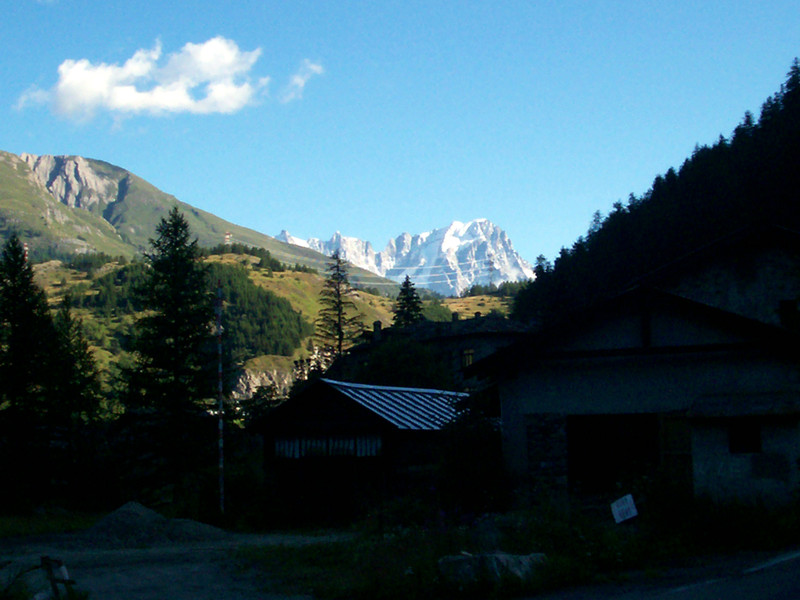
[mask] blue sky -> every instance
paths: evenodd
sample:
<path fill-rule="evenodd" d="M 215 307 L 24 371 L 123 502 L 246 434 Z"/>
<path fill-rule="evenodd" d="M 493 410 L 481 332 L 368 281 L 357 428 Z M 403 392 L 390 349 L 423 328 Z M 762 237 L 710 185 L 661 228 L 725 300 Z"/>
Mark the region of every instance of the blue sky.
<path fill-rule="evenodd" d="M 531 262 L 541 253 L 551 259 L 587 230 L 595 209 L 607 213 L 615 201 L 646 192 L 656 175 L 681 164 L 696 146 L 730 134 L 748 109 L 757 115 L 764 100 L 779 89 L 795 56 L 800 56 L 800 1 L 743 2 L 555 1 L 346 1 L 137 2 L 73 0 L 5 1 L 0 26 L 0 149 L 16 153 L 75 154 L 104 160 L 129 170 L 185 202 L 272 236 L 285 228 L 298 237 L 329 237 L 334 231 L 371 241 L 378 251 L 401 232 L 417 233 L 484 216 L 507 231 L 518 251 Z"/>

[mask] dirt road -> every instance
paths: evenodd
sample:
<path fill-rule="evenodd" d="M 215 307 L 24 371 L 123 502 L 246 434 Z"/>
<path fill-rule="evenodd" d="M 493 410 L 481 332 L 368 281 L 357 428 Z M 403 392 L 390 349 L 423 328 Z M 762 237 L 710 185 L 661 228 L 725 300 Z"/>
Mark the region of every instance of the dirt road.
<path fill-rule="evenodd" d="M 79 589 L 90 593 L 90 600 L 274 600 L 286 598 L 265 592 L 266 582 L 261 574 L 245 570 L 233 559 L 236 548 L 254 545 L 301 545 L 342 538 L 338 535 L 310 536 L 276 534 L 248 535 L 229 533 L 192 522 L 169 520 L 137 506 L 127 510 L 121 509 L 106 522 L 82 534 L 0 541 L 0 589 L 16 572 L 40 564 L 42 555 L 62 560 Z M 33 592 L 49 589 L 41 570 L 37 570 L 26 577 Z"/>
<path fill-rule="evenodd" d="M 32 552 L 0 556 L 0 564 L 10 559 L 14 561 L 10 568 L 25 568 L 39 564 L 41 556 L 45 555 L 62 560 L 80 590 L 89 591 L 91 600 L 198 600 L 211 599 L 252 600 L 263 598 L 278 598 L 264 593 L 263 584 L 254 574 L 241 571 L 230 557 L 236 545 L 220 543 L 209 545 L 191 543 L 145 549 L 72 551 L 62 548 L 43 546 Z M 47 587 L 39 574 L 32 578 L 34 591 Z"/>
<path fill-rule="evenodd" d="M 235 559 L 235 549 L 248 546 L 295 546 L 344 539 L 346 534 L 311 536 L 291 534 L 244 535 L 227 532 L 192 521 L 168 519 L 139 505 L 129 504 L 114 512 L 87 531 L 77 534 L 0 541 L 0 590 L 15 572 L 38 565 L 43 555 L 64 561 L 79 589 L 90 593 L 90 600 L 284 600 L 290 597 L 269 593 L 269 574 L 245 570 Z M 540 596 L 541 600 L 633 600 L 662 597 L 695 599 L 748 597 L 737 592 L 741 590 L 761 590 L 763 598 L 800 598 L 800 579 L 797 568 L 800 563 L 800 548 L 785 554 L 757 553 L 710 558 L 685 567 L 666 568 L 657 573 L 639 573 L 615 584 L 570 589 Z M 32 591 L 48 590 L 47 583 L 40 570 L 30 574 Z M 307 599 L 311 596 L 294 596 Z"/>

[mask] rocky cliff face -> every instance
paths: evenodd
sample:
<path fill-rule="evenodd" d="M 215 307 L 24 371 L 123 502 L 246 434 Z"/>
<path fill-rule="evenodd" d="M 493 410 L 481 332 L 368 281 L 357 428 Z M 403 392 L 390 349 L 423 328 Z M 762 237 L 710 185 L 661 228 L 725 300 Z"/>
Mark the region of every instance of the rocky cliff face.
<path fill-rule="evenodd" d="M 58 156 L 44 155 L 40 156 L 24 153 L 19 156 L 30 166 L 35 182 L 46 190 L 58 201 L 70 207 L 89 209 L 104 206 L 118 198 L 120 184 L 119 180 L 96 171 L 85 158 L 77 156 Z"/>
<path fill-rule="evenodd" d="M 267 387 L 274 386 L 280 396 L 287 396 L 293 383 L 292 373 L 277 370 L 261 371 L 255 371 L 243 369 L 239 374 L 231 394 L 231 398 L 235 401 L 251 399 L 259 387 Z"/>

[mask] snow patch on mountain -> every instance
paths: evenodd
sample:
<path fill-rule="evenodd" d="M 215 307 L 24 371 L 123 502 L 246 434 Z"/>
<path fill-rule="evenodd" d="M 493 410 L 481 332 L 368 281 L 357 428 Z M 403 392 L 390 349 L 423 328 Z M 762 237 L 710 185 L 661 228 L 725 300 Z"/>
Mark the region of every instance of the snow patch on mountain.
<path fill-rule="evenodd" d="M 464 223 L 455 221 L 446 227 L 415 235 L 404 233 L 389 241 L 383 251 L 377 253 L 370 243 L 336 232 L 328 242 L 313 238 L 306 241 L 294 237 L 284 230 L 277 236 L 278 240 L 313 249 L 330 256 L 338 250 L 341 256 L 352 264 L 392 280 L 400 282 L 407 276 L 417 285 L 447 295 L 458 295 L 475 284 L 485 285 L 530 279 L 534 277 L 532 266 L 519 256 L 505 232 L 487 219 L 477 219 Z"/>
<path fill-rule="evenodd" d="M 309 243 L 305 240 L 296 237 L 289 234 L 288 230 L 282 230 L 275 238 L 280 241 L 301 247 L 310 248 Z"/>

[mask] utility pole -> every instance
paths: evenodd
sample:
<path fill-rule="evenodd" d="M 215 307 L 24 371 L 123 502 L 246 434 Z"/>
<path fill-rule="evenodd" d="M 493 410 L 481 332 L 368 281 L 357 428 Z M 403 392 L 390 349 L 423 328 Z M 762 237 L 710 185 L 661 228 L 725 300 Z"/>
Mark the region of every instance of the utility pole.
<path fill-rule="evenodd" d="M 217 302 L 216 319 L 218 366 L 218 448 L 219 470 L 219 505 L 221 514 L 225 515 L 224 482 L 224 413 L 223 390 L 222 346 L 222 326 L 221 322 L 222 312 L 222 292 L 221 283 L 218 279 L 217 290 Z"/>

